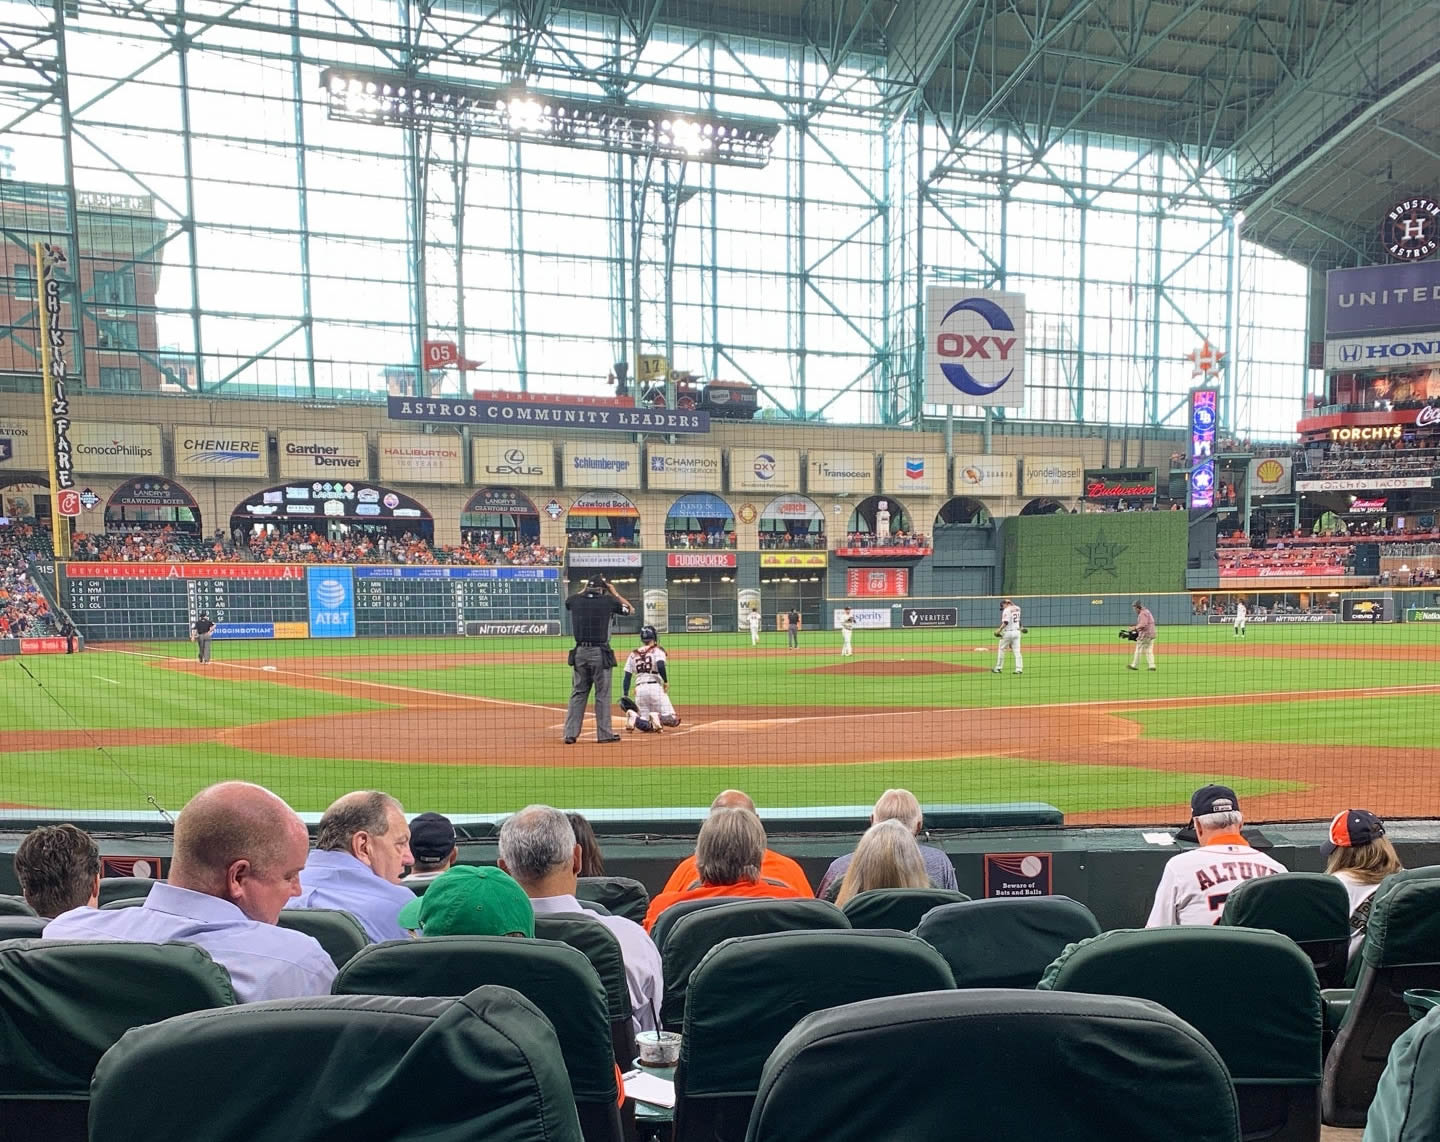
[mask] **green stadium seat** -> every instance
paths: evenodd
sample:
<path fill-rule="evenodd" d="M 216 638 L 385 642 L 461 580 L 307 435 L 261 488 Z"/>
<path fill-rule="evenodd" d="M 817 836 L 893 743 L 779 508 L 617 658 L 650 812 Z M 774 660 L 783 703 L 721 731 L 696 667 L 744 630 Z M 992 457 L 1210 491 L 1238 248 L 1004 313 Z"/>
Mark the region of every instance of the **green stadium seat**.
<path fill-rule="evenodd" d="M 585 954 L 562 943 L 513 937 L 483 936 L 444 936 L 370 944 L 351 959 L 340 971 L 331 989 L 335 995 L 461 996 L 482 985 L 497 985 L 515 990 L 535 1004 L 553 1026 L 560 1045 L 586 1142 L 621 1142 L 622 1129 L 605 989 Z"/>
<path fill-rule="evenodd" d="M 1246 881 L 1235 887 L 1226 900 L 1220 921 L 1220 925 L 1273 930 L 1294 940 L 1312 961 L 1322 988 L 1339 987 L 1345 978 L 1350 936 L 1348 892 L 1336 877 L 1318 873 L 1290 872 Z"/>
<path fill-rule="evenodd" d="M 36 916 L 35 911 L 21 895 L 0 894 L 0 916 Z"/>
<path fill-rule="evenodd" d="M 348 960 L 370 943 L 369 937 L 358 920 L 350 912 L 328 909 L 282 909 L 277 922 L 279 927 L 301 932 L 315 938 L 330 957 L 337 968 L 343 967 Z"/>
<path fill-rule="evenodd" d="M 619 915 L 638 923 L 643 923 L 650 903 L 649 893 L 640 881 L 621 876 L 578 877 L 576 893 L 578 899 L 598 904 L 610 914 Z"/>
<path fill-rule="evenodd" d="M 1391 1048 L 1366 1118 L 1365 1142 L 1428 1142 L 1440 1136 L 1440 1011 L 1432 1007 L 1428 1014 L 1401 1034 Z"/>
<path fill-rule="evenodd" d="M 736 898 L 720 897 L 712 897 L 693 900 L 680 901 L 668 907 L 658 915 L 650 931 L 651 939 L 662 952 L 671 930 L 680 919 L 692 913 L 712 907 L 734 903 Z"/>
<path fill-rule="evenodd" d="M 932 908 L 969 901 L 971 897 L 958 891 L 930 888 L 895 888 L 872 890 L 860 893 L 849 900 L 842 909 L 853 928 L 890 929 L 913 931 L 927 912 Z"/>
<path fill-rule="evenodd" d="M 944 905 L 927 912 L 916 928 L 916 935 L 936 948 L 949 964 L 958 988 L 1035 988 L 1050 963 L 1069 945 L 1100 934 L 1100 926 L 1087 907 L 1063 895 L 976 900 Z"/>
<path fill-rule="evenodd" d="M 1377 889 L 1377 897 L 1383 892 L 1393 891 L 1398 884 L 1419 880 L 1440 879 L 1440 866 L 1422 866 L 1417 868 L 1403 870 L 1384 879 Z M 1357 953 L 1350 961 L 1345 981 L 1345 987 L 1353 989 L 1357 981 L 1360 970 L 1363 964 L 1363 956 Z M 1367 932 L 1361 943 L 1362 950 L 1368 939 L 1368 926 Z"/>
<path fill-rule="evenodd" d="M 20 939 L 39 939 L 48 921 L 35 915 L 0 915 L 0 941 Z"/>
<path fill-rule="evenodd" d="M 535 938 L 568 944 L 586 956 L 605 989 L 614 1058 L 623 1070 L 628 1070 L 637 1054 L 631 997 L 619 940 L 609 928 L 584 914 L 549 913 L 535 916 Z"/>
<path fill-rule="evenodd" d="M 129 1029 L 187 1012 L 231 1005 L 235 1002 L 229 974 L 202 949 L 187 943 L 71 942 L 34 939 L 0 943 L 0 1136 L 61 1142 L 84 1140 L 91 1078 L 102 1055 Z M 213 1081 L 208 1096 L 214 1098 Z"/>
<path fill-rule="evenodd" d="M 1221 1058 L 1196 1030 L 1155 1003 L 1130 998 L 975 988 L 874 999 L 820 1011 L 806 1017 L 779 1043 L 764 1068 L 745 1142 L 892 1142 L 958 1138 L 1061 1142 L 1240 1142 L 1235 1094 Z"/>
<path fill-rule="evenodd" d="M 115 900 L 130 898 L 146 898 L 157 881 L 151 878 L 133 877 L 110 877 L 100 879 L 98 902 L 101 907 Z"/>
<path fill-rule="evenodd" d="M 90 1142 L 151 1142 L 156 1139 L 189 1139 L 198 1142 L 331 1142 L 343 1138 L 412 1142 L 581 1142 L 573 1099 L 554 1031 L 532 1003 L 507 988 L 486 986 L 457 999 L 336 996 L 265 1002 L 177 1018 L 129 1033 L 105 1055 L 95 1073 Z M 244 1081 L 216 1083 L 224 1075 L 244 1075 Z"/>
<path fill-rule="evenodd" d="M 843 912 L 832 904 L 812 899 L 732 899 L 682 916 L 674 924 L 661 947 L 664 990 L 660 1015 L 662 1027 L 680 1031 L 684 1022 L 687 990 L 691 974 L 710 950 L 726 939 L 775 932 L 803 930 L 848 929 L 850 925 Z"/>
<path fill-rule="evenodd" d="M 128 897 L 118 897 L 98 906 L 103 910 L 111 910 L 136 907 L 140 907 L 145 904 L 147 897 L 141 896 L 132 896 Z"/>
<path fill-rule="evenodd" d="M 1143 998 L 1159 1003 L 1190 1024 L 1214 1046 L 1229 1070 L 1235 1084 L 1244 1138 L 1274 1142 L 1317 1142 L 1320 1129 L 1320 1086 L 1322 1075 L 1322 1012 L 1318 983 L 1310 959 L 1288 938 L 1271 931 L 1215 926 L 1181 926 L 1108 932 L 1068 947 L 1044 974 L 1040 989 Z"/>
<path fill-rule="evenodd" d="M 1337 1126 L 1362 1126 L 1391 1047 L 1411 1023 L 1403 995 L 1407 989 L 1440 988 L 1440 881 L 1428 870 L 1413 870 L 1387 877 L 1374 895 L 1356 986 L 1343 1020 L 1330 1020 L 1339 1030 L 1325 1063 L 1323 1103 L 1324 1122 Z"/>
<path fill-rule="evenodd" d="M 743 1137 L 767 1057 L 801 1018 L 815 1011 L 865 999 L 952 988 L 953 975 L 938 952 L 912 935 L 900 932 L 828 930 L 779 932 L 724 940 L 705 955 L 691 976 L 684 1022 L 684 1035 L 676 1078 L 676 1142 L 702 1142 Z"/>

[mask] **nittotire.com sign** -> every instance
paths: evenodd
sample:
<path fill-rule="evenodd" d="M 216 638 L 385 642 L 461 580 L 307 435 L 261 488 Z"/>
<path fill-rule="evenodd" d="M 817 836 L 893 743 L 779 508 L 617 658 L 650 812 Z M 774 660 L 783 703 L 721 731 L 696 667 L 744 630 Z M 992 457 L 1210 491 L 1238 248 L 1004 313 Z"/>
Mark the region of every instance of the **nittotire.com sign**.
<path fill-rule="evenodd" d="M 556 621 L 468 621 L 464 624 L 466 636 L 514 636 L 557 635 L 561 633 L 560 623 Z"/>

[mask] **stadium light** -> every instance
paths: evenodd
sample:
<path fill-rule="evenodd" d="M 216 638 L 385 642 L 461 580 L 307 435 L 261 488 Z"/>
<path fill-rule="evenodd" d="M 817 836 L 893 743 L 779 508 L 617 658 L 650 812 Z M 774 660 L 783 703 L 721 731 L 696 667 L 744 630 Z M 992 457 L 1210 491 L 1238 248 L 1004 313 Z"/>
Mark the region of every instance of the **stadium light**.
<path fill-rule="evenodd" d="M 497 139 L 515 139 L 576 148 L 756 168 L 768 165 L 780 124 L 759 119 L 691 113 L 641 105 L 619 104 L 539 93 L 524 88 L 463 85 L 384 72 L 327 67 L 320 76 L 331 120 L 408 127 L 432 127 L 456 134 Z"/>

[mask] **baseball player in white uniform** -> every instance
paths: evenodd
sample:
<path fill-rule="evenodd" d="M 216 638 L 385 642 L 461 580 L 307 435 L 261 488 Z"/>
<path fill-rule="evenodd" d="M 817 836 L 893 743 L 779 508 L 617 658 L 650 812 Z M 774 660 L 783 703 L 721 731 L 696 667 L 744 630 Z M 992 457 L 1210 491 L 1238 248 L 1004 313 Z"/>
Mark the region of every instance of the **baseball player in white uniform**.
<path fill-rule="evenodd" d="M 1002 608 L 999 625 L 995 633 L 1000 639 L 994 673 L 1002 673 L 1007 649 L 1013 653 L 1015 674 L 1023 674 L 1023 658 L 1021 646 L 1022 627 L 1021 622 L 1021 608 L 1008 597 L 1002 600 Z"/>
<path fill-rule="evenodd" d="M 626 709 L 627 731 L 660 732 L 661 728 L 678 726 L 681 721 L 668 696 L 667 653 L 659 646 L 657 632 L 654 626 L 644 626 L 640 633 L 642 645 L 627 656 L 622 683 L 622 706 L 629 695 L 632 679 L 635 683 L 635 709 Z"/>
<path fill-rule="evenodd" d="M 852 640 L 856 622 L 852 609 L 848 606 L 843 609 L 840 618 L 840 627 L 842 635 L 842 656 L 853 656 Z"/>
<path fill-rule="evenodd" d="M 1145 927 L 1178 925 L 1211 925 L 1219 923 L 1227 897 L 1236 885 L 1248 879 L 1285 873 L 1287 869 L 1273 858 L 1251 847 L 1240 833 L 1243 820 L 1234 791 L 1226 786 L 1210 785 L 1197 790 L 1191 798 L 1192 820 L 1200 847 L 1177 854 L 1167 862 Z"/>
<path fill-rule="evenodd" d="M 748 624 L 753 647 L 759 644 L 761 625 L 761 615 L 758 607 L 751 607 L 748 616 Z"/>
<path fill-rule="evenodd" d="M 1235 616 L 1233 627 L 1235 637 L 1244 638 L 1248 614 L 1248 610 L 1243 600 L 1237 600 Z"/>

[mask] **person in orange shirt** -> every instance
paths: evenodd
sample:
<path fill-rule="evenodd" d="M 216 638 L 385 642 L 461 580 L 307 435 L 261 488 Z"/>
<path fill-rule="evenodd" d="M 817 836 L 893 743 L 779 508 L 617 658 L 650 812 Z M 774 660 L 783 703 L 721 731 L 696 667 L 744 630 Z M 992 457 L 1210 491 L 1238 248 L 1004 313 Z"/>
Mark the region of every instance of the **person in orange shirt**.
<path fill-rule="evenodd" d="M 802 896 L 814 896 L 813 891 L 803 870 L 795 860 L 766 847 L 759 873 L 762 879 L 781 882 L 789 886 Z M 680 862 L 668 878 L 663 890 L 666 894 L 698 885 L 700 880 L 695 855 L 691 855 Z M 730 789 L 721 793 L 712 801 L 711 814 L 722 808 L 744 808 L 755 814 L 756 808 L 752 799 L 742 791 Z"/>
<path fill-rule="evenodd" d="M 697 841 L 695 858 L 700 880 L 695 885 L 676 891 L 663 892 L 652 899 L 644 921 L 645 930 L 650 931 L 658 918 L 667 908 L 682 901 L 713 898 L 810 898 L 810 891 L 802 892 L 783 882 L 767 880 L 762 876 L 762 863 L 766 848 L 766 837 L 763 825 L 753 811 L 745 808 L 721 808 L 713 811 L 702 826 Z"/>

